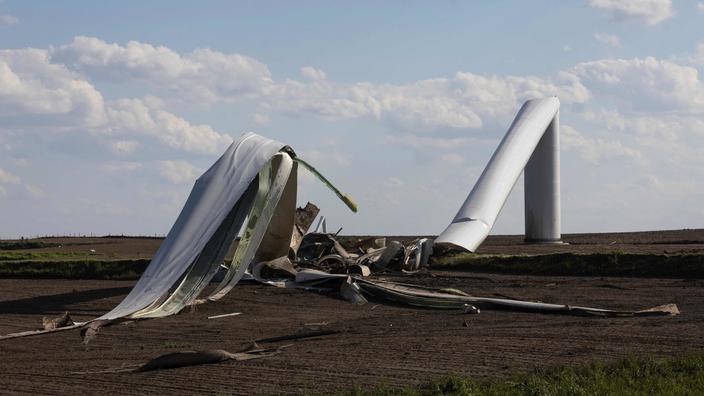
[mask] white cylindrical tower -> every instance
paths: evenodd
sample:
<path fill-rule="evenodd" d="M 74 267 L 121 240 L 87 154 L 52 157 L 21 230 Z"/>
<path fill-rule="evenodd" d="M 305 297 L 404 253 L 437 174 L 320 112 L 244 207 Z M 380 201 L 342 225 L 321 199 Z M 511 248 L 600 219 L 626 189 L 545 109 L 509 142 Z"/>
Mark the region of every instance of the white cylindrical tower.
<path fill-rule="evenodd" d="M 560 221 L 560 154 L 559 131 L 559 110 L 543 135 L 524 170 L 525 210 L 525 241 L 542 243 L 559 242 L 561 238 Z"/>

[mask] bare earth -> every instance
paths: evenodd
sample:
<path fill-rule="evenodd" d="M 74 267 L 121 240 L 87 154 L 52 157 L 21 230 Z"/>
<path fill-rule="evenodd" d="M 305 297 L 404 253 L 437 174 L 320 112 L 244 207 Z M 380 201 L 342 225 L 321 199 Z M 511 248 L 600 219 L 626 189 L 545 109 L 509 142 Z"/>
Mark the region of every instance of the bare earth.
<path fill-rule="evenodd" d="M 74 392 L 134 394 L 251 393 L 299 393 L 309 390 L 322 393 L 380 384 L 409 385 L 452 373 L 468 376 L 495 376 L 536 367 L 611 359 L 629 355 L 671 356 L 704 353 L 704 280 L 572 277 L 542 277 L 435 271 L 431 274 L 394 279 L 410 283 L 458 288 L 477 296 L 497 296 L 609 308 L 645 308 L 675 302 L 682 312 L 681 316 L 658 318 L 592 318 L 482 310 L 480 315 L 468 315 L 460 312 L 414 309 L 371 302 L 363 306 L 308 292 L 247 284 L 238 285 L 223 301 L 201 305 L 194 311 L 163 319 L 137 322 L 104 328 L 86 348 L 76 331 L 0 341 L 0 392 L 41 394 Z M 0 279 L 0 334 L 40 328 L 42 316 L 57 316 L 68 310 L 75 320 L 89 320 L 111 309 L 130 291 L 133 281 L 28 280 Z M 277 356 L 244 362 L 232 362 L 143 373 L 121 373 L 78 375 L 71 372 L 107 369 L 142 363 L 163 353 L 220 348 L 234 352 L 256 339 L 290 334 L 304 327 L 332 328 L 342 333 L 304 340 L 279 342 L 272 345 L 294 344 Z M 590 238 L 604 248 L 618 235 L 630 245 L 622 251 L 640 246 L 648 251 L 702 249 L 702 230 L 676 235 L 650 234 L 650 244 L 644 235 L 609 234 Z M 489 241 L 483 250 L 490 252 L 498 246 L 524 251 L 533 247 L 512 244 L 509 236 L 507 241 Z M 242 311 L 240 316 L 208 320 L 207 316 Z"/>

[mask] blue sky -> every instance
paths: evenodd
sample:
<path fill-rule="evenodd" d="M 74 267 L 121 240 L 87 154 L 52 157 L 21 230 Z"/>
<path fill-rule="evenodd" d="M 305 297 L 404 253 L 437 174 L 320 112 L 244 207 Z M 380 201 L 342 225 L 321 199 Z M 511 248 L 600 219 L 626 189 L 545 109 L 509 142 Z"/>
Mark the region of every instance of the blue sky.
<path fill-rule="evenodd" d="M 303 176 L 299 200 L 317 202 L 332 224 L 343 226 L 348 233 L 430 234 L 439 233 L 454 215 L 523 101 L 532 97 L 557 95 L 562 101 L 563 231 L 582 232 L 704 227 L 704 158 L 700 153 L 704 140 L 704 3 L 696 1 L 632 0 L 445 2 L 158 2 L 32 2 L 0 1 L 0 237 L 87 233 L 163 234 L 169 229 L 196 178 L 241 132 L 252 131 L 286 142 L 360 202 L 360 213 L 353 215 L 312 178 Z M 495 233 L 522 233 L 522 184 L 520 180 L 496 224 Z"/>

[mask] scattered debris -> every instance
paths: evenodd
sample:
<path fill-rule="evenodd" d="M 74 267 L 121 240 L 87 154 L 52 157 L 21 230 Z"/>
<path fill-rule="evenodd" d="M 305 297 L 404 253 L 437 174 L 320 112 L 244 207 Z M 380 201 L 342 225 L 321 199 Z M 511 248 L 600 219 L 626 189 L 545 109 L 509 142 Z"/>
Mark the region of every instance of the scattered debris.
<path fill-rule="evenodd" d="M 531 312 L 563 314 L 583 316 L 621 317 L 636 316 L 655 316 L 676 315 L 680 313 L 675 304 L 670 304 L 639 311 L 620 311 L 596 308 L 544 303 L 502 298 L 474 297 L 462 291 L 450 288 L 435 288 L 377 280 L 372 280 L 341 274 L 332 274 L 312 269 L 304 269 L 298 272 L 295 281 L 287 283 L 284 287 L 296 288 L 315 287 L 325 286 L 329 290 L 337 291 L 341 297 L 355 304 L 364 304 L 369 299 L 425 308 L 438 309 L 460 309 L 464 310 L 467 305 L 472 306 L 479 313 L 481 308 Z"/>
<path fill-rule="evenodd" d="M 636 312 L 634 316 L 652 316 L 675 315 L 679 315 L 680 312 L 676 304 L 666 304 L 658 306 L 652 308 L 639 311 Z"/>
<path fill-rule="evenodd" d="M 142 372 L 157 370 L 170 369 L 189 366 L 218 363 L 230 360 L 242 361 L 274 356 L 290 345 L 283 346 L 278 348 L 261 348 L 255 342 L 251 347 L 243 351 L 234 353 L 219 349 L 193 352 L 179 352 L 166 354 L 158 357 L 146 363 L 133 371 Z"/>
<path fill-rule="evenodd" d="M 233 313 L 225 314 L 210 316 L 206 319 L 215 319 L 229 317 L 241 315 L 241 312 L 235 312 Z"/>
<path fill-rule="evenodd" d="M 100 329 L 105 326 L 112 324 L 117 323 L 117 321 L 114 322 L 106 320 L 95 320 L 84 325 L 81 329 L 80 333 L 83 340 L 83 345 L 88 345 L 97 335 Z"/>
<path fill-rule="evenodd" d="M 170 369 L 198 365 L 219 363 L 230 360 L 242 361 L 263 358 L 278 355 L 284 349 L 291 345 L 286 345 L 275 348 L 262 348 L 254 343 L 243 351 L 232 353 L 221 349 L 198 351 L 192 351 L 169 353 L 153 359 L 141 365 L 131 365 L 110 369 L 94 371 L 87 371 L 73 372 L 70 374 L 81 375 L 107 373 L 134 372 L 144 372 L 157 370 Z"/>
<path fill-rule="evenodd" d="M 633 290 L 635 289 L 620 286 L 616 285 L 608 284 L 600 284 L 602 285 L 597 285 L 597 287 L 608 288 L 612 289 L 628 291 L 629 290 Z"/>
<path fill-rule="evenodd" d="M 268 279 L 295 278 L 297 271 L 288 257 L 284 256 L 273 260 L 258 263 L 252 267 L 251 272 L 255 279 Z"/>
<path fill-rule="evenodd" d="M 380 272 L 384 270 L 394 261 L 400 262 L 405 257 L 404 246 L 398 241 L 392 241 L 386 246 L 385 246 L 384 250 L 376 261 L 372 265 L 373 270 Z"/>
<path fill-rule="evenodd" d="M 321 216 L 313 232 L 316 233 L 321 232 L 326 234 L 327 232 L 327 228 L 325 216 Z"/>
<path fill-rule="evenodd" d="M 365 305 L 368 301 L 363 295 L 358 285 L 353 281 L 351 277 L 348 277 L 345 281 L 341 283 L 339 290 L 341 297 L 355 305 Z"/>
<path fill-rule="evenodd" d="M 348 268 L 348 272 L 351 274 L 357 275 L 365 277 L 366 277 L 372 274 L 368 266 L 359 264 L 354 264 L 356 265 L 353 265 Z"/>
<path fill-rule="evenodd" d="M 259 344 L 264 343 L 269 343 L 294 340 L 332 335 L 340 333 L 340 330 L 304 330 L 288 335 L 266 338 L 256 340 L 255 343 Z"/>
<path fill-rule="evenodd" d="M 468 304 L 464 304 L 463 310 L 465 314 L 478 314 L 480 313 L 480 309 L 472 305 Z"/>
<path fill-rule="evenodd" d="M 369 238 L 361 240 L 353 246 L 346 248 L 339 242 L 334 234 L 312 232 L 304 236 L 293 264 L 301 268 L 311 268 L 334 274 L 351 274 L 365 276 L 389 270 L 407 273 L 414 273 L 428 266 L 429 258 L 432 252 L 432 241 L 426 238 L 422 238 L 411 242 L 405 247 L 400 241 L 390 241 L 387 245 L 386 238 Z"/>
<path fill-rule="evenodd" d="M 75 325 L 70 316 L 69 312 L 65 312 L 62 316 L 55 318 L 51 318 L 43 317 L 42 320 L 44 330 L 52 330 L 63 327 Z"/>
<path fill-rule="evenodd" d="M 433 242 L 427 238 L 421 238 L 416 241 L 406 248 L 406 250 L 403 262 L 403 271 L 418 271 L 423 267 L 427 266 L 432 250 Z"/>
<path fill-rule="evenodd" d="M 16 338 L 33 336 L 40 335 L 57 332 L 65 331 L 80 328 L 84 323 L 75 323 L 64 327 L 59 327 L 52 329 L 47 330 L 43 329 L 39 330 L 32 330 L 8 334 L 0 336 L 0 340 L 4 340 Z"/>
<path fill-rule="evenodd" d="M 325 326 L 329 325 L 329 322 L 318 322 L 314 323 L 308 323 L 304 324 L 304 326 L 315 327 Z"/>
<path fill-rule="evenodd" d="M 294 226 L 293 232 L 291 238 L 290 247 L 291 251 L 289 255 L 290 258 L 295 258 L 299 247 L 304 236 L 308 231 L 313 222 L 320 211 L 318 207 L 312 203 L 308 202 L 304 208 L 297 208 L 295 213 Z"/>

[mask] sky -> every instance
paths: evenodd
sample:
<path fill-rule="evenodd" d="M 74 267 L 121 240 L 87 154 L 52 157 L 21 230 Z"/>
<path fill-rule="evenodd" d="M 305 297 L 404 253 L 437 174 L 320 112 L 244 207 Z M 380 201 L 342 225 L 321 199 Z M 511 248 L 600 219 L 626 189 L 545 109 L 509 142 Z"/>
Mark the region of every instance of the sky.
<path fill-rule="evenodd" d="M 319 1 L 147 1 L 20 1 L 0 0 L 0 239 L 46 235 L 167 234 L 197 177 L 224 152 L 233 139 L 250 131 L 284 142 L 359 202 L 359 212 L 355 215 L 306 172 L 301 171 L 298 203 L 316 202 L 332 227 L 348 234 L 438 234 L 450 222 L 525 100 L 554 95 L 561 100 L 562 228 L 564 233 L 704 228 L 704 2 L 659 0 L 485 1 L 357 1 L 341 2 Z M 520 178 L 497 221 L 493 234 L 523 233 L 523 182 Z"/>

